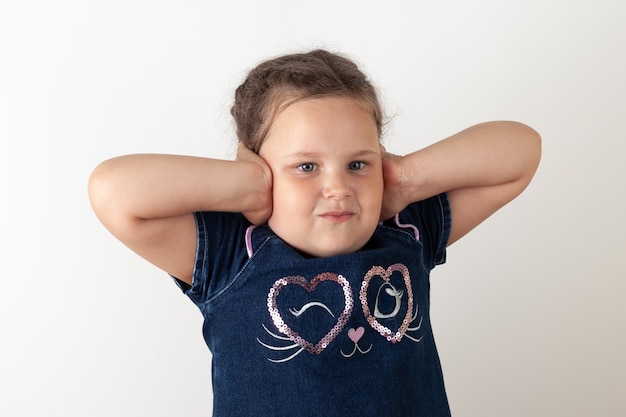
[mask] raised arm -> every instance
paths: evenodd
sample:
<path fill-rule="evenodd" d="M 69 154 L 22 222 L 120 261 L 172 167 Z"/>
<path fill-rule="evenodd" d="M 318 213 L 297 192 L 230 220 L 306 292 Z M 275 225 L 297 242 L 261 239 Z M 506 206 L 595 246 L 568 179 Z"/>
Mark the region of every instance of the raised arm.
<path fill-rule="evenodd" d="M 131 249 L 150 262 L 187 283 L 191 283 L 196 247 L 196 228 L 192 213 L 198 211 L 222 211 L 243 212 L 252 222 L 263 223 L 271 214 L 271 172 L 261 159 L 250 152 L 239 151 L 237 161 L 229 161 L 195 157 L 167 155 L 132 155 L 119 157 L 103 162 L 92 173 L 89 183 L 89 197 L 95 213 L 108 230 Z"/>
<path fill-rule="evenodd" d="M 382 217 L 390 217 L 411 203 L 444 192 L 448 192 L 452 215 L 452 229 L 448 245 L 453 243 L 522 192 L 532 179 L 540 159 L 541 147 L 540 135 L 528 126 L 514 122 L 488 122 L 471 127 L 421 150 L 402 157 L 384 154 L 385 198 Z"/>

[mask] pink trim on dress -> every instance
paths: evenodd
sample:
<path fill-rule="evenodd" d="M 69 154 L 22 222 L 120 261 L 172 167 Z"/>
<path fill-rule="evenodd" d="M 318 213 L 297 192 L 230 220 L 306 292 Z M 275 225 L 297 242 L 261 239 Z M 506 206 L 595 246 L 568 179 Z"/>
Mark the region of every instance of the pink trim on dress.
<path fill-rule="evenodd" d="M 400 223 L 399 216 L 399 214 L 395 214 L 394 220 L 397 226 L 401 228 L 410 228 L 414 231 L 415 237 L 416 240 L 419 241 L 419 231 L 417 227 L 412 224 L 404 224 Z"/>
<path fill-rule="evenodd" d="M 253 253 L 252 241 L 251 239 L 253 230 L 257 227 L 255 225 L 251 225 L 253 226 L 249 226 L 246 230 L 245 237 L 246 248 L 248 256 L 248 257 L 252 257 Z"/>

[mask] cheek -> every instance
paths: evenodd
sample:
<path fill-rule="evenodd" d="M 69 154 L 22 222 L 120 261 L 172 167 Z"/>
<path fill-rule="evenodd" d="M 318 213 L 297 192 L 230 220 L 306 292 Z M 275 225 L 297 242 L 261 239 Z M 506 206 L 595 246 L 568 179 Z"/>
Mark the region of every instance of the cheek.
<path fill-rule="evenodd" d="M 273 197 L 274 213 L 279 213 L 282 215 L 285 213 L 295 214 L 310 208 L 315 194 L 310 185 L 303 182 L 293 181 L 279 180 L 274 182 L 273 187 Z"/>
<path fill-rule="evenodd" d="M 377 178 L 368 182 L 363 188 L 366 192 L 364 199 L 371 207 L 380 209 L 382 205 L 384 188 L 384 184 L 382 178 Z"/>
<path fill-rule="evenodd" d="M 268 222 L 269 225 L 275 233 L 292 246 L 297 247 L 301 247 L 302 237 L 302 232 L 306 229 L 312 210 L 310 195 L 305 186 L 283 181 L 274 182 L 273 195 L 273 210 Z"/>

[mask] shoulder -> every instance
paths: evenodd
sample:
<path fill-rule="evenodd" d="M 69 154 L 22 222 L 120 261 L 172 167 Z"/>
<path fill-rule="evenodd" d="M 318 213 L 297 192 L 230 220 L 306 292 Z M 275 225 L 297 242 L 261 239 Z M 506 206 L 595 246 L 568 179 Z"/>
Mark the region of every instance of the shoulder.
<path fill-rule="evenodd" d="M 196 251 L 192 277 L 188 286 L 182 289 L 206 296 L 209 284 L 218 279 L 224 279 L 233 274 L 247 258 L 246 245 L 246 230 L 250 227 L 250 223 L 239 213 L 221 212 L 197 212 L 193 214 L 196 224 Z"/>
<path fill-rule="evenodd" d="M 445 250 L 450 234 L 452 221 L 449 201 L 446 192 L 421 201 L 412 203 L 399 213 L 390 219 L 386 220 L 381 226 L 386 229 L 396 231 L 420 244 L 424 249 L 428 258 L 433 266 L 445 262 Z"/>
<path fill-rule="evenodd" d="M 204 212 L 196 212 L 193 214 L 195 219 L 198 236 L 214 240 L 220 240 L 227 238 L 238 239 L 245 235 L 245 230 L 251 225 L 241 213 L 225 212 L 216 212 L 206 211 Z"/>
<path fill-rule="evenodd" d="M 417 240 L 422 240 L 424 232 L 429 235 L 436 234 L 443 234 L 441 238 L 447 238 L 450 232 L 451 220 L 451 211 L 447 193 L 442 193 L 421 201 L 415 202 L 410 204 L 404 209 L 393 217 L 385 222 L 385 224 L 394 227 L 405 230 L 412 230 L 415 234 Z"/>

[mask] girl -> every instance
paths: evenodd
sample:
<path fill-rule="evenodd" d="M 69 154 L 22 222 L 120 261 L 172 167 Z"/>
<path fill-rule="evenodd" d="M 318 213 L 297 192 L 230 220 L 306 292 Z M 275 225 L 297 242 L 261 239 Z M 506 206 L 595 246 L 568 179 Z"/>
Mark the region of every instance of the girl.
<path fill-rule="evenodd" d="M 443 379 L 429 319 L 429 271 L 445 261 L 445 249 L 521 192 L 529 184 L 540 159 L 540 137 L 525 125 L 507 121 L 479 124 L 424 149 L 402 157 L 387 153 L 379 143 L 383 123 L 382 111 L 374 88 L 353 62 L 337 54 L 318 50 L 307 53 L 287 55 L 259 64 L 236 91 L 232 112 L 238 128 L 239 150 L 235 161 L 168 155 L 130 155 L 106 161 L 95 169 L 89 183 L 90 200 L 100 221 L 127 246 L 172 276 L 204 315 L 203 335 L 213 355 L 214 416 L 450 416 Z"/>

